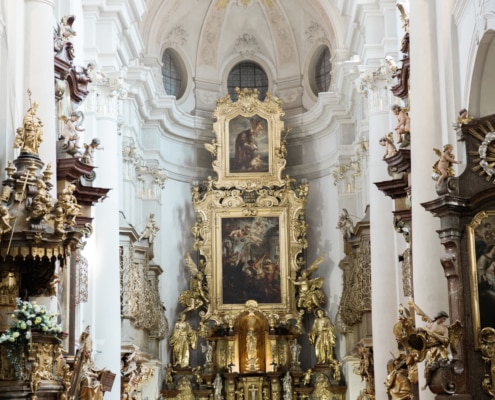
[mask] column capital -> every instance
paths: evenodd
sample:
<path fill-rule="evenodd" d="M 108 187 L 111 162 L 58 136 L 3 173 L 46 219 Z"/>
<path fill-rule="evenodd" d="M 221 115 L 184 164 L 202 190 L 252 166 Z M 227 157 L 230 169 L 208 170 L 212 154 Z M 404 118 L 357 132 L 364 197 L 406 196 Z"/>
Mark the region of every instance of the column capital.
<path fill-rule="evenodd" d="M 90 88 L 90 94 L 88 95 L 86 105 L 87 111 L 95 112 L 99 117 L 108 117 L 116 119 L 118 118 L 118 101 L 126 98 L 128 94 L 128 89 L 129 85 L 124 81 L 123 73 L 119 72 L 108 74 L 93 69 L 90 74 L 92 82 Z"/>

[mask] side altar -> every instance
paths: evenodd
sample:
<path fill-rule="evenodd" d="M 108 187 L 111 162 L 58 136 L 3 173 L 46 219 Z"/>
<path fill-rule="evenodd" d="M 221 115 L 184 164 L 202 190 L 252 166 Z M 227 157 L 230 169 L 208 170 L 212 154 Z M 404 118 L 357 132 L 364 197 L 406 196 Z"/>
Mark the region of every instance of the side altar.
<path fill-rule="evenodd" d="M 178 300 L 184 308 L 175 324 L 169 343 L 172 350 L 172 361 L 167 367 L 162 398 L 233 400 L 302 399 L 344 399 L 345 387 L 341 381 L 341 364 L 334 356 L 335 330 L 323 307 L 326 299 L 322 289 L 324 278 L 313 275 L 324 260 L 324 254 L 310 263 L 306 262 L 307 224 L 304 218 L 309 184 L 282 175 L 286 162 L 286 142 L 282 137 L 283 129 L 281 101 L 268 93 L 265 101 L 259 101 L 257 90 L 237 89 L 238 100 L 234 102 L 229 96 L 219 99 L 214 114 L 215 140 L 204 145 L 214 158 L 212 166 L 217 175 L 192 187 L 192 199 L 197 218 L 192 229 L 194 240 L 193 250 L 185 255 L 185 264 L 190 274 L 190 287 L 181 293 Z M 302 366 L 300 354 L 310 361 L 312 365 Z M 306 333 L 303 326 L 307 318 L 312 328 Z M 204 364 L 192 366 L 192 361 L 204 359 Z"/>

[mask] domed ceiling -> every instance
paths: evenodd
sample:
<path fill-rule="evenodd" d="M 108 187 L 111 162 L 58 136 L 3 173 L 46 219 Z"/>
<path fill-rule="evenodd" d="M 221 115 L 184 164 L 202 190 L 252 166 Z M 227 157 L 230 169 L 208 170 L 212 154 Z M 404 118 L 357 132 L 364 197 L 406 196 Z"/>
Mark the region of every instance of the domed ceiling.
<path fill-rule="evenodd" d="M 243 61 L 254 62 L 262 68 L 268 77 L 268 90 L 283 100 L 285 112 L 299 113 L 312 107 L 317 99 L 317 93 L 312 82 L 316 60 L 322 53 L 322 49 L 329 49 L 331 58 L 342 42 L 339 12 L 326 0 L 148 0 L 148 11 L 142 21 L 140 28 L 144 41 L 145 57 L 161 60 L 165 51 L 170 48 L 179 60 L 181 73 L 186 84 L 177 104 L 186 112 L 209 113 L 214 109 L 216 100 L 227 93 L 227 77 L 234 66 Z"/>

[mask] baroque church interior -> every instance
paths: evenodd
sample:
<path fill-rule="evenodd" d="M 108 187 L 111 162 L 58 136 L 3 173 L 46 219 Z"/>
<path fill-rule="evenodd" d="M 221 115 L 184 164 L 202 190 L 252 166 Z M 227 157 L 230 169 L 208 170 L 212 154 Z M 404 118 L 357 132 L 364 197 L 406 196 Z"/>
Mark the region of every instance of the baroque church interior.
<path fill-rule="evenodd" d="M 495 0 L 99 0 L 0 0 L 0 106 L 2 187 L 0 201 L 0 399 L 274 400 L 495 399 L 495 280 L 495 89 Z"/>

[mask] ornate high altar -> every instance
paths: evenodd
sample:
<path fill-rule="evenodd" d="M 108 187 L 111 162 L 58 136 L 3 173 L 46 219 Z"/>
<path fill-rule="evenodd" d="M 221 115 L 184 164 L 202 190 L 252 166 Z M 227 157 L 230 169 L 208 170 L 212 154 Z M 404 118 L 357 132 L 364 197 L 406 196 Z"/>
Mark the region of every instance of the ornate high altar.
<path fill-rule="evenodd" d="M 282 137 L 283 127 L 281 101 L 268 93 L 265 101 L 259 101 L 257 90 L 237 89 L 238 100 L 234 102 L 227 96 L 217 101 L 214 128 L 216 138 L 205 146 L 214 158 L 212 165 L 217 177 L 208 177 L 204 183 L 192 185 L 192 198 L 197 220 L 192 228 L 194 239 L 193 252 L 185 254 L 185 263 L 190 273 L 190 287 L 179 295 L 179 301 L 184 308 L 176 323 L 169 341 L 172 351 L 172 362 L 168 365 L 162 397 L 188 399 L 304 399 L 341 398 L 346 388 L 341 382 L 339 361 L 334 358 L 335 330 L 324 310 L 323 277 L 312 276 L 324 259 L 323 254 L 307 266 L 305 252 L 307 247 L 305 211 L 309 184 L 282 175 L 286 162 L 286 144 Z M 301 353 L 311 362 L 310 368 L 303 368 L 299 358 Z M 312 327 L 309 332 L 303 332 L 304 319 L 311 319 Z"/>

